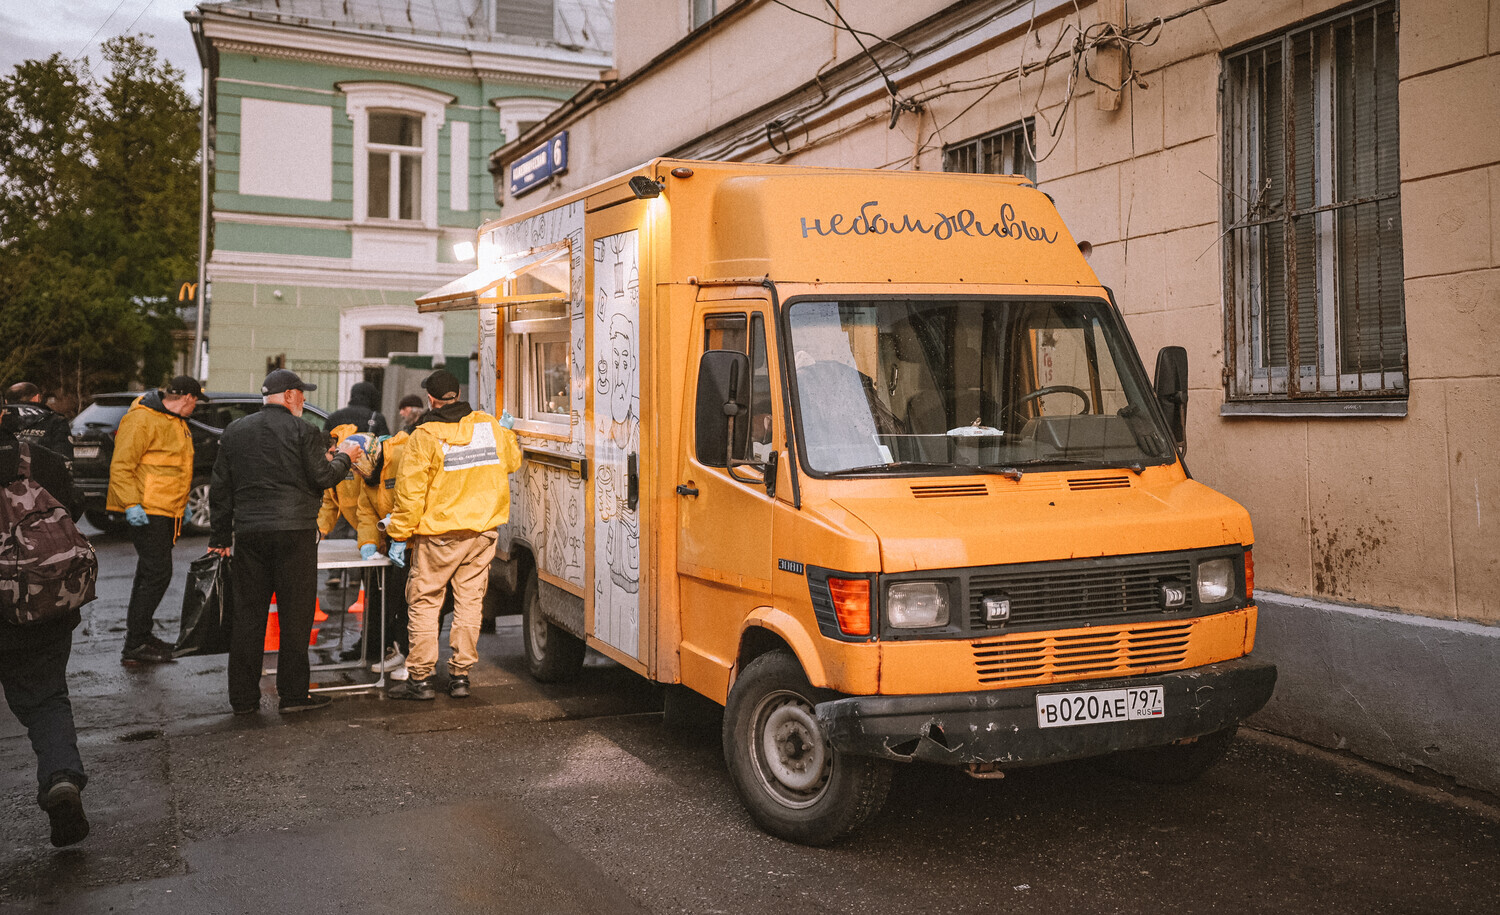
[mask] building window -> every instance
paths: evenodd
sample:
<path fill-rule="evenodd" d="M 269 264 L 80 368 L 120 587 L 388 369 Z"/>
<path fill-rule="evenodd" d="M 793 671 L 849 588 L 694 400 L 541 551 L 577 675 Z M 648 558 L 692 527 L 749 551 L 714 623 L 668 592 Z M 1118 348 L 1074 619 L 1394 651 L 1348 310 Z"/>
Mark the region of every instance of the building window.
<path fill-rule="evenodd" d="M 366 146 L 368 163 L 368 183 L 367 216 L 376 219 L 413 220 L 421 218 L 422 167 L 424 152 L 421 140 L 422 117 L 417 114 L 394 111 L 371 111 L 369 115 L 369 132 Z"/>
<path fill-rule="evenodd" d="M 1225 58 L 1223 83 L 1225 296 L 1230 308 L 1226 349 L 1230 400 L 1357 397 L 1404 398 L 1408 382 L 1404 306 L 1400 198 L 1396 3 L 1382 2 L 1298 28 Z"/>
<path fill-rule="evenodd" d="M 539 123 L 560 105 L 556 99 L 532 97 L 508 97 L 495 99 L 490 102 L 498 113 L 503 137 L 501 142 L 510 143 Z"/>
<path fill-rule="evenodd" d="M 419 353 L 420 339 L 420 330 L 404 328 L 365 327 L 364 332 L 364 343 L 363 358 L 384 360 L 393 353 Z"/>
<path fill-rule="evenodd" d="M 1032 156 L 1030 143 L 1034 141 L 1034 119 L 1027 119 L 996 131 L 944 147 L 944 171 L 960 173 L 1022 175 L 1036 183 L 1036 164 Z"/>
<path fill-rule="evenodd" d="M 720 5 L 728 5 L 729 0 L 689 0 L 691 5 L 690 10 L 691 21 L 690 28 L 697 29 L 705 24 L 716 15 Z"/>
<path fill-rule="evenodd" d="M 345 109 L 352 126 L 353 152 L 353 220 L 357 224 L 401 222 L 436 228 L 438 223 L 438 136 L 445 122 L 446 106 L 455 101 L 452 95 L 405 84 L 362 82 L 339 83 L 338 87 L 345 95 Z"/>
<path fill-rule="evenodd" d="M 495 0 L 495 31 L 500 34 L 541 39 L 549 41 L 554 40 L 554 0 Z"/>
<path fill-rule="evenodd" d="M 517 430 L 566 439 L 571 433 L 572 362 L 570 352 L 570 322 L 567 305 L 560 303 L 538 303 L 517 306 L 507 310 L 504 406 L 515 410 Z"/>

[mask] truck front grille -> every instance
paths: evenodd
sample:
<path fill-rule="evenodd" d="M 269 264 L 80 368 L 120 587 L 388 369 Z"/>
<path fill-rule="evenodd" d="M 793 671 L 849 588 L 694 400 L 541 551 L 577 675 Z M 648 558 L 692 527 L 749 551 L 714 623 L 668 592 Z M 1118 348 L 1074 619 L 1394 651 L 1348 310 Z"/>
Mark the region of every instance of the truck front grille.
<path fill-rule="evenodd" d="M 1032 564 L 977 571 L 970 575 L 968 585 L 968 612 L 971 631 L 1043 625 L 1072 625 L 1104 622 L 1164 611 L 1160 584 L 1171 581 L 1185 584 L 1191 580 L 1191 559 L 1185 554 L 1122 557 L 1090 563 L 1076 561 Z M 983 601 L 987 595 L 1009 599 L 1010 617 L 1004 622 L 987 622 Z"/>
<path fill-rule="evenodd" d="M 979 683 L 990 685 L 1006 685 L 1019 681 L 1046 682 L 1096 676 L 1122 676 L 1140 672 L 1144 669 L 1182 663 L 1187 655 L 1193 623 L 1187 621 L 1153 625 L 1102 629 L 1080 634 L 1021 636 L 975 640 L 972 645 Z"/>

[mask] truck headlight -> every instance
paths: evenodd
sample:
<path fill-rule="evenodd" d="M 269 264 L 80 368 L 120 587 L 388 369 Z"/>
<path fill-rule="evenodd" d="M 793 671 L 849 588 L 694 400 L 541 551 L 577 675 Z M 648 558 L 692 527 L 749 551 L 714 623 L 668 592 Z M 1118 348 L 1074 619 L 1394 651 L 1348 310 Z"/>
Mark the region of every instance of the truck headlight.
<path fill-rule="evenodd" d="M 927 628 L 946 625 L 949 620 L 949 598 L 947 585 L 941 582 L 900 582 L 889 585 L 886 597 L 886 615 L 891 627 L 904 629 Z"/>
<path fill-rule="evenodd" d="M 1205 604 L 1219 603 L 1231 597 L 1234 592 L 1234 572 L 1232 560 L 1228 558 L 1218 558 L 1198 563 L 1197 594 L 1199 602 Z"/>

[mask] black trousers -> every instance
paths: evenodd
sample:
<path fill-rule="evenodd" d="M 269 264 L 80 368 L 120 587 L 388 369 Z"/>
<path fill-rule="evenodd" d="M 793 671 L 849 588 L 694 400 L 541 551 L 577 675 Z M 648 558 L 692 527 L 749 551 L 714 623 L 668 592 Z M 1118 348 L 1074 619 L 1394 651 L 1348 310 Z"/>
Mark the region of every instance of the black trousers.
<path fill-rule="evenodd" d="M 70 654 L 75 616 L 27 626 L 16 626 L 0 623 L 0 680 L 7 704 L 27 731 L 37 760 L 38 803 L 56 777 L 65 776 L 81 788 L 87 783 L 77 744 L 76 732 L 66 680 L 66 670 Z"/>
<path fill-rule="evenodd" d="M 143 645 L 153 633 L 154 615 L 172 580 L 172 551 L 176 534 L 176 518 L 148 514 L 148 524 L 140 527 L 130 526 L 129 532 L 138 557 L 127 613 L 126 651 Z"/>
<path fill-rule="evenodd" d="M 307 698 L 310 676 L 308 649 L 317 597 L 317 530 L 310 530 L 236 533 L 231 563 L 231 574 L 235 590 L 235 602 L 228 667 L 229 698 L 233 708 L 249 708 L 258 705 L 269 604 L 273 592 L 277 597 L 281 648 L 277 661 L 277 690 L 281 699 Z"/>
<path fill-rule="evenodd" d="M 393 564 L 385 568 L 385 645 L 379 650 L 370 650 L 370 654 L 376 661 L 384 658 L 384 649 L 396 645 L 404 655 L 409 652 L 408 624 L 409 616 L 405 593 L 408 572 L 406 568 Z M 381 588 L 380 577 L 377 570 L 369 573 L 366 597 L 365 631 L 371 639 L 378 639 L 380 631 Z"/>

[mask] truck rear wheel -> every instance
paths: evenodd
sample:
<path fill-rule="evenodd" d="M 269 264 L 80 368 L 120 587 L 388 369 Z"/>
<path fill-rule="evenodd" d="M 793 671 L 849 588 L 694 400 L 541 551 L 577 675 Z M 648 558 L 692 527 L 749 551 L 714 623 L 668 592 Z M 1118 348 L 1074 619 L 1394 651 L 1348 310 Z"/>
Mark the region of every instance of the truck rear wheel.
<path fill-rule="evenodd" d="M 1100 765 L 1105 771 L 1137 781 L 1156 784 L 1183 784 L 1196 780 L 1224 756 L 1237 730 L 1237 724 L 1225 729 L 1202 736 L 1191 742 L 1124 751 L 1101 758 Z"/>
<path fill-rule="evenodd" d="M 539 581 L 533 571 L 526 579 L 522 603 L 522 632 L 524 649 L 530 674 L 538 681 L 548 683 L 565 681 L 576 677 L 581 669 L 586 651 L 586 645 L 582 640 L 552 623 L 539 610 Z"/>
<path fill-rule="evenodd" d="M 887 761 L 841 754 L 830 746 L 813 709 L 816 702 L 833 695 L 811 687 L 795 656 L 785 651 L 771 651 L 751 661 L 733 685 L 724 714 L 723 748 L 731 778 L 748 812 L 763 830 L 780 838 L 806 845 L 826 845 L 846 836 L 878 814 L 890 787 L 891 764 Z"/>

